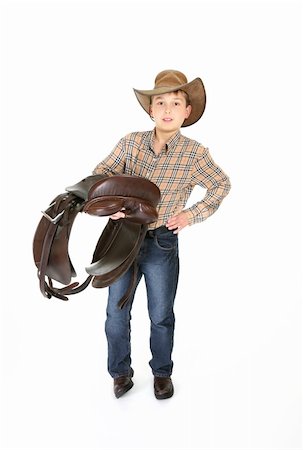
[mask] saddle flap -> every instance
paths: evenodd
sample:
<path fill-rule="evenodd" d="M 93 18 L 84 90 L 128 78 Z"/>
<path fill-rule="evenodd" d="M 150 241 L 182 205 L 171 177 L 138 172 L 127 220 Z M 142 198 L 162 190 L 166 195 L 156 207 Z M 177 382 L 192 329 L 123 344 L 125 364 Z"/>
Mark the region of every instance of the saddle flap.
<path fill-rule="evenodd" d="M 85 268 L 88 274 L 98 276 L 107 274 L 118 268 L 129 256 L 136 247 L 141 233 L 141 225 L 130 222 L 124 219 L 120 219 L 118 224 L 112 224 L 113 221 L 109 221 L 108 225 L 105 228 L 98 241 L 97 246 L 100 250 L 100 255 L 96 250 L 94 256 L 95 261 L 89 266 Z"/>
<path fill-rule="evenodd" d="M 137 256 L 144 238 L 146 234 L 147 229 L 146 225 L 140 225 L 140 232 L 138 235 L 138 239 L 136 244 L 131 251 L 126 259 L 122 263 L 112 270 L 107 273 L 100 275 L 94 276 L 92 282 L 92 286 L 95 288 L 103 288 L 109 286 L 116 280 L 129 270 L 132 265 L 134 265 L 133 277 L 127 290 L 125 294 L 122 299 L 123 306 L 125 304 L 133 290 L 136 280 L 135 274 L 136 272 L 136 265 L 135 260 Z M 119 304 L 119 307 L 122 307 L 122 305 Z"/>
<path fill-rule="evenodd" d="M 69 283 L 72 277 L 77 276 L 69 256 L 68 249 L 69 238 L 72 226 L 76 216 L 79 211 L 77 202 L 72 194 L 64 194 L 58 195 L 44 213 L 35 231 L 33 243 L 33 254 L 35 263 L 39 272 L 44 265 L 43 271 L 48 277 L 65 285 Z M 58 223 L 51 220 L 55 217 L 59 217 Z"/>

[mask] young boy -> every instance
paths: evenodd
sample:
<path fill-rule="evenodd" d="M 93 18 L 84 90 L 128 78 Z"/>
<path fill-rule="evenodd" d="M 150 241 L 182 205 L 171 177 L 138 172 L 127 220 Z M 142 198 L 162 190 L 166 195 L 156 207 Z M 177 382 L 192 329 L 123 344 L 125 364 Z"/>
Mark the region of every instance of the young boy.
<path fill-rule="evenodd" d="M 122 173 L 144 177 L 155 183 L 161 191 L 161 200 L 158 206 L 158 220 L 150 225 L 137 259 L 138 267 L 137 286 L 143 275 L 146 283 L 149 316 L 151 325 L 150 336 L 150 346 L 152 357 L 150 365 L 154 378 L 154 394 L 157 399 L 166 399 L 173 395 L 174 389 L 171 377 L 173 366 L 172 356 L 174 332 L 174 303 L 179 275 L 178 234 L 186 227 L 203 221 L 216 211 L 230 189 L 229 178 L 212 159 L 207 148 L 195 141 L 181 135 L 179 128 L 189 126 L 198 121 L 204 112 L 206 100 L 204 87 L 201 79 L 197 78 L 189 82 L 184 74 L 175 70 L 164 70 L 156 76 L 154 90 L 134 90 L 136 97 L 143 108 L 155 123 L 154 130 L 143 132 L 133 132 L 122 138 L 110 154 L 95 169 L 93 173 L 111 175 Z M 131 365 L 130 326 L 131 310 L 134 294 L 126 307 L 120 309 L 116 306 L 129 285 L 131 275 L 129 271 L 109 287 L 109 291 L 105 329 L 108 343 L 108 370 L 114 381 L 114 394 L 118 399 L 134 385 L 132 379 L 134 372 Z M 185 205 L 195 185 L 205 188 L 206 193 L 203 199 L 185 210 Z M 123 219 L 125 214 L 121 211 L 110 217 L 115 220 Z"/>

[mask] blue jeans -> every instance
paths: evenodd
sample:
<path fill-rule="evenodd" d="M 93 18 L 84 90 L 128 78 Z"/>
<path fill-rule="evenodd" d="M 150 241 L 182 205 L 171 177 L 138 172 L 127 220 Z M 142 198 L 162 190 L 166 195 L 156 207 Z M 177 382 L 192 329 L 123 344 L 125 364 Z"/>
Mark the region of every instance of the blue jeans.
<path fill-rule="evenodd" d="M 179 272 L 178 241 L 178 236 L 164 226 L 154 230 L 148 231 L 137 258 L 138 270 L 136 289 L 143 275 L 144 275 L 147 293 L 148 307 L 150 322 L 150 346 L 152 357 L 149 363 L 154 375 L 165 377 L 172 375 L 173 362 L 171 358 L 173 347 L 175 319 L 173 308 L 177 288 Z M 108 371 L 113 378 L 125 375 L 132 376 L 133 372 L 131 365 L 131 310 L 136 288 L 127 304 L 120 310 L 117 305 L 129 285 L 133 270 L 132 268 L 109 287 L 109 292 L 105 328 L 108 344 Z"/>

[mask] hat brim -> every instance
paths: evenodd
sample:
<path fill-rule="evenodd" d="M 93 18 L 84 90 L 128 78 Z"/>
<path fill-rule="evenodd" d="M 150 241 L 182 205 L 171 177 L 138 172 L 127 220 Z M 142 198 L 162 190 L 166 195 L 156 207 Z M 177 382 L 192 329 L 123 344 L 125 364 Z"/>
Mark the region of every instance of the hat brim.
<path fill-rule="evenodd" d="M 192 81 L 188 83 L 177 86 L 171 87 L 161 87 L 151 90 L 142 90 L 134 89 L 135 94 L 140 104 L 145 111 L 149 114 L 150 102 L 151 96 L 164 94 L 181 90 L 187 93 L 189 97 L 192 110 L 190 116 L 183 122 L 182 127 L 185 127 L 193 124 L 198 121 L 201 117 L 205 109 L 206 101 L 206 94 L 204 86 L 202 80 L 199 78 L 197 78 Z"/>

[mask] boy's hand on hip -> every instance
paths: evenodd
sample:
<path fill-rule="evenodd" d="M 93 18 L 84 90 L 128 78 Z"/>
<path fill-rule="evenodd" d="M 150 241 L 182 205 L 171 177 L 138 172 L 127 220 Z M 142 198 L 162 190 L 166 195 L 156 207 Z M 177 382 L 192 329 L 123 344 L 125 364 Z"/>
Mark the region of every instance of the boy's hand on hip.
<path fill-rule="evenodd" d="M 166 227 L 170 230 L 174 230 L 173 233 L 176 234 L 178 233 L 187 226 L 189 225 L 189 221 L 186 213 L 184 212 L 182 212 L 175 216 L 174 216 L 167 221 Z"/>

